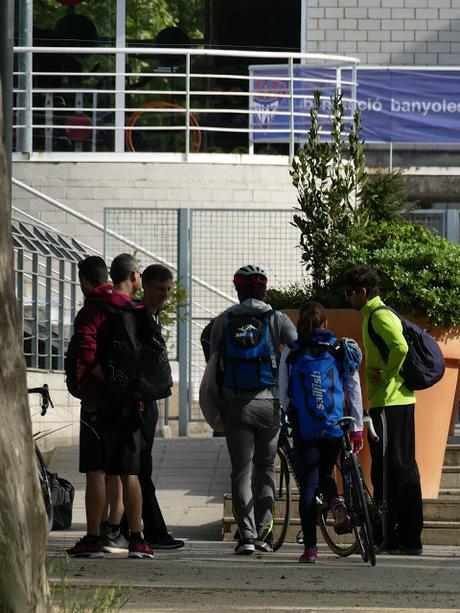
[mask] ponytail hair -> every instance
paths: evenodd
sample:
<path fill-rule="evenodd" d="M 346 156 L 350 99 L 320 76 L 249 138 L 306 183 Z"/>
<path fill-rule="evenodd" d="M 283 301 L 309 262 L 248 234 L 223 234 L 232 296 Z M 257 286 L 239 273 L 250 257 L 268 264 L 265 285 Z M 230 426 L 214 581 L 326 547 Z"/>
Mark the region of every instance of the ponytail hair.
<path fill-rule="evenodd" d="M 327 315 L 326 310 L 319 302 L 306 302 L 300 309 L 299 319 L 297 325 L 298 339 L 300 343 L 304 342 L 319 328 L 327 321 Z"/>

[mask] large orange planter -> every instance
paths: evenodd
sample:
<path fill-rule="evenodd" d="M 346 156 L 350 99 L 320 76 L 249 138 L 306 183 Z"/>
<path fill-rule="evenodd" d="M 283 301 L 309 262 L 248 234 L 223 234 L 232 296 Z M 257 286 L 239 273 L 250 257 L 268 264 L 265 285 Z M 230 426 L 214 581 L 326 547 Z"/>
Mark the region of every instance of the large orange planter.
<path fill-rule="evenodd" d="M 424 499 L 438 498 L 442 470 L 447 440 L 451 426 L 454 422 L 460 394 L 460 333 L 458 329 L 451 331 L 435 328 L 429 331 L 438 341 L 446 362 L 446 371 L 443 379 L 430 389 L 416 392 L 416 409 L 415 413 L 416 431 L 416 455 L 421 477 L 422 494 Z M 358 312 L 350 309 L 328 309 L 328 323 L 330 328 L 337 336 L 354 338 L 362 346 L 362 319 Z M 368 483 L 370 483 L 370 453 L 366 442 L 364 449 L 359 455 Z M 286 310 L 293 323 L 297 323 L 298 310 Z M 366 403 L 365 389 L 363 384 L 363 396 Z"/>

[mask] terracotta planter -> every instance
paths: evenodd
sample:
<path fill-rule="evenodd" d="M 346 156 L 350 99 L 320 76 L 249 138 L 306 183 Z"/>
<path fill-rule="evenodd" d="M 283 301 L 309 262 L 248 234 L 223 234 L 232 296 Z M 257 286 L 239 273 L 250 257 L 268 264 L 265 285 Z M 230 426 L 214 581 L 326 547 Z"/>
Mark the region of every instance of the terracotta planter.
<path fill-rule="evenodd" d="M 446 371 L 443 379 L 430 389 L 416 392 L 416 409 L 415 413 L 416 429 L 416 455 L 421 477 L 422 493 L 424 499 L 432 499 L 438 497 L 447 439 L 455 419 L 460 393 L 460 333 L 458 329 L 451 331 L 436 328 L 429 331 L 438 341 L 446 362 Z M 358 312 L 350 309 L 328 309 L 328 321 L 330 329 L 339 337 L 352 337 L 362 346 L 361 317 Z M 365 447 L 359 456 L 368 482 L 370 485 L 370 455 L 366 440 Z M 286 310 L 289 316 L 295 324 L 298 318 L 298 310 Z M 365 388 L 363 384 L 363 396 L 366 400 Z"/>

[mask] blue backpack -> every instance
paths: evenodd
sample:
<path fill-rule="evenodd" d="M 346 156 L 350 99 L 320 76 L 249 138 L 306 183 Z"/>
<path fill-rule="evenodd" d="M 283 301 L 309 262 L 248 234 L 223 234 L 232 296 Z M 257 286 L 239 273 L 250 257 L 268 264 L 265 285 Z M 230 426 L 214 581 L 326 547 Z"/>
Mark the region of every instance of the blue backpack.
<path fill-rule="evenodd" d="M 387 362 L 389 350 L 384 340 L 374 329 L 372 325 L 372 315 L 379 310 L 388 310 L 395 314 L 400 320 L 403 328 L 403 334 L 408 346 L 408 351 L 400 373 L 407 388 L 411 390 L 421 390 L 429 388 L 436 383 L 443 377 L 445 370 L 445 361 L 439 346 L 433 337 L 414 323 L 407 320 L 390 307 L 380 306 L 373 310 L 370 314 L 368 322 L 368 333 L 371 340 L 376 346 L 384 361 Z"/>
<path fill-rule="evenodd" d="M 222 387 L 238 390 L 250 389 L 255 390 L 260 390 L 276 386 L 277 353 L 273 344 L 269 321 L 274 312 L 270 310 L 262 313 L 228 314 L 228 318 L 224 325 L 222 342 L 220 349 L 219 369 L 220 371 L 219 382 Z"/>
<path fill-rule="evenodd" d="M 328 437 L 342 437 L 342 431 L 340 427 L 334 426 L 334 422 L 344 415 L 345 397 L 341 373 L 341 365 L 343 353 L 341 343 L 331 335 L 327 341 L 313 341 L 305 345 L 301 345 L 296 341 L 289 345 L 290 351 L 287 360 L 289 375 L 289 417 L 293 424 L 295 433 L 302 438 L 311 439 L 323 436 Z"/>

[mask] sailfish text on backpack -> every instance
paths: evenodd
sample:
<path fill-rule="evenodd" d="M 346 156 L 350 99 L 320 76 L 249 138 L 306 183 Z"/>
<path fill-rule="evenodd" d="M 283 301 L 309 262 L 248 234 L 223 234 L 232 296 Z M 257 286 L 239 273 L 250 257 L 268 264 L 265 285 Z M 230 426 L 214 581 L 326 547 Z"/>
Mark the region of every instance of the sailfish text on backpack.
<path fill-rule="evenodd" d="M 312 387 L 311 388 L 312 394 L 316 401 L 317 409 L 320 411 L 324 412 L 325 410 L 323 396 L 323 391 L 321 373 L 318 371 L 313 371 L 311 374 Z"/>

